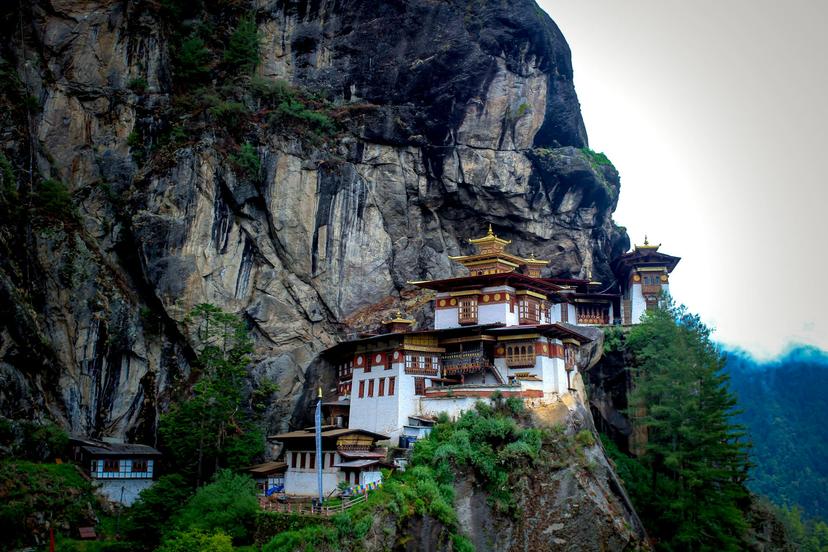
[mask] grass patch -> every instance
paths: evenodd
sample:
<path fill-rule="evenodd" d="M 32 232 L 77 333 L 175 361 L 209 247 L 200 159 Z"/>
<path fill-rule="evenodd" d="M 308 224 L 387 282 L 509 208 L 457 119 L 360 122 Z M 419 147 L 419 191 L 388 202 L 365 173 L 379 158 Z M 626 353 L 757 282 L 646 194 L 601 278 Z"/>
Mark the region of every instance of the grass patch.
<path fill-rule="evenodd" d="M 602 152 L 596 152 L 589 148 L 584 147 L 579 150 L 584 156 L 593 168 L 597 170 L 605 166 L 614 167 L 612 163 L 606 155 Z"/>

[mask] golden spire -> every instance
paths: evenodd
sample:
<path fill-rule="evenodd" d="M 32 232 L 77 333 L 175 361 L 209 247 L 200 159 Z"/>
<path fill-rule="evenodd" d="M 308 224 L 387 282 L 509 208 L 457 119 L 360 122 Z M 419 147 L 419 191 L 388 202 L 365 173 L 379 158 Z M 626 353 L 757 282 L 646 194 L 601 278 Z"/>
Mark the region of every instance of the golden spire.
<path fill-rule="evenodd" d="M 645 232 L 644 242 L 643 245 L 635 245 L 635 249 L 642 249 L 657 250 L 660 246 L 662 244 L 651 245 L 648 238 L 648 236 Z"/>

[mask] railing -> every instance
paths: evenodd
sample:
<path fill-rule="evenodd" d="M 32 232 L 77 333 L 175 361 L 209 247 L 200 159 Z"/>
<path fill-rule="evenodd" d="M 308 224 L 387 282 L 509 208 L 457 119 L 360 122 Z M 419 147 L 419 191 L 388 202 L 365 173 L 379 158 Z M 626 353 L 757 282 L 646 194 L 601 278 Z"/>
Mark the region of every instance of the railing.
<path fill-rule="evenodd" d="M 451 375 L 477 372 L 491 365 L 489 361 L 483 354 L 482 350 L 478 350 L 454 353 L 444 354 L 442 358 L 443 372 L 444 375 Z"/>
<path fill-rule="evenodd" d="M 577 319 L 577 324 L 591 324 L 602 325 L 609 324 L 609 318 L 608 314 L 590 314 L 578 314 Z"/>
<path fill-rule="evenodd" d="M 536 356 L 535 352 L 530 354 L 514 354 L 506 356 L 506 362 L 507 366 L 512 367 L 517 367 L 534 366 L 536 362 Z"/>
<path fill-rule="evenodd" d="M 311 502 L 281 502 L 265 497 L 260 497 L 260 505 L 264 510 L 268 511 L 301 515 L 315 515 L 329 517 L 337 514 L 349 509 L 354 506 L 367 500 L 367 494 L 363 494 L 350 499 L 342 499 L 340 504 L 316 506 Z"/>
<path fill-rule="evenodd" d="M 405 373 L 411 375 L 436 376 L 438 375 L 438 369 L 432 365 L 430 367 L 427 365 L 422 365 L 418 363 L 413 363 L 410 365 L 406 365 L 405 369 Z"/>
<path fill-rule="evenodd" d="M 663 289 L 661 284 L 643 284 L 642 287 L 642 293 L 646 295 L 661 295 Z"/>

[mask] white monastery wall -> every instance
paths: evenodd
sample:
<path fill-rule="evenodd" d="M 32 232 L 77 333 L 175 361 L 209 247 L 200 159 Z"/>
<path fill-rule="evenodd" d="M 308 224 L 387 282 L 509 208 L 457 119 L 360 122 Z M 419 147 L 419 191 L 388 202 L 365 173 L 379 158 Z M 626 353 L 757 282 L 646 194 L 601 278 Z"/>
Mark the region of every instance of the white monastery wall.
<path fill-rule="evenodd" d="M 640 318 L 646 311 L 646 301 L 642 292 L 642 285 L 639 283 L 633 283 L 630 290 L 631 304 L 631 315 L 630 322 L 636 324 L 640 322 Z"/>
<path fill-rule="evenodd" d="M 442 329 L 459 327 L 459 313 L 457 308 L 440 308 L 435 310 L 435 318 L 434 325 L 435 329 Z"/>
<path fill-rule="evenodd" d="M 363 368 L 354 367 L 350 400 L 349 428 L 356 428 L 391 435 L 392 439 L 397 437 L 402 429 L 402 425 L 408 421 L 404 409 L 401 416 L 401 405 L 411 402 L 405 397 L 407 392 L 405 380 L 412 378 L 404 374 L 403 362 L 396 362 L 391 364 L 391 369 L 386 370 L 384 366 L 373 365 L 367 374 Z M 389 395 L 391 377 L 395 377 L 395 384 L 394 395 Z M 383 387 L 383 396 L 379 396 L 380 378 L 384 378 Z M 360 387 L 360 382 L 364 382 L 363 397 L 359 397 Z M 373 381 L 373 396 L 369 396 L 370 381 Z M 412 379 L 410 383 L 411 393 L 413 395 L 414 384 Z"/>

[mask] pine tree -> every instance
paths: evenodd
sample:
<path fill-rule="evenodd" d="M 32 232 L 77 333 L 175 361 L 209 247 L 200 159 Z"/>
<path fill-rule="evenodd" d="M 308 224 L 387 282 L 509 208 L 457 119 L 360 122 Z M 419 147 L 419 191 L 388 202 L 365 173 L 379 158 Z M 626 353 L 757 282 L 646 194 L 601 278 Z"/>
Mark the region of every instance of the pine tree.
<path fill-rule="evenodd" d="M 727 388 L 728 376 L 722 372 L 724 358 L 710 339 L 710 330 L 695 316 L 667 301 L 661 308 L 648 314 L 643 322 L 631 331 L 627 342 L 634 359 L 633 373 L 634 389 L 629 399 L 635 424 L 646 429 L 647 440 L 641 462 L 648 469 L 650 478 L 647 504 L 641 505 L 642 513 L 662 549 L 680 551 L 713 550 L 723 551 L 740 550 L 746 525 L 739 502 L 747 496 L 744 482 L 749 468 L 743 429 L 732 421 L 736 400 Z"/>
<path fill-rule="evenodd" d="M 182 474 L 199 485 L 218 469 L 224 467 L 235 469 L 248 464 L 263 451 L 264 440 L 262 434 L 242 405 L 242 389 L 252 347 L 252 343 L 244 323 L 234 315 L 223 312 L 212 304 L 201 304 L 194 308 L 186 320 L 197 342 L 199 378 L 193 387 L 192 395 L 185 400 L 173 405 L 168 413 L 162 416 L 159 432 L 172 471 Z"/>

